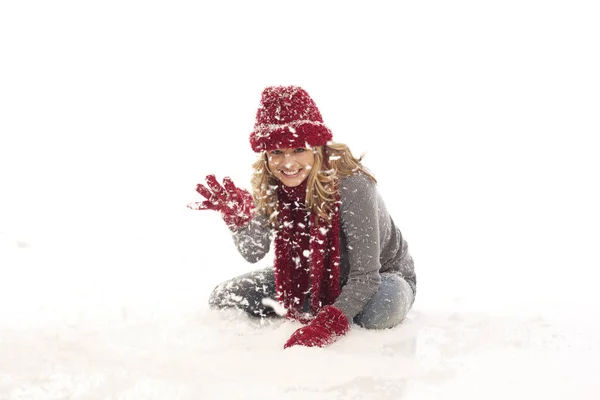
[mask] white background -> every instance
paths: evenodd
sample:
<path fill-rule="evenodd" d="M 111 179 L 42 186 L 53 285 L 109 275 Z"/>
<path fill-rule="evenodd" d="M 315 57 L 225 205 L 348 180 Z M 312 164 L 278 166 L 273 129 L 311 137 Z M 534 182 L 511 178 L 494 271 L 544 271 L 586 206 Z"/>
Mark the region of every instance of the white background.
<path fill-rule="evenodd" d="M 243 398 L 311 395 L 315 398 L 364 398 L 368 395 L 415 398 L 453 394 L 467 397 L 503 377 L 501 386 L 485 396 L 538 394 L 543 381 L 545 397 L 596 398 L 599 388 L 589 374 L 597 370 L 600 299 L 598 292 L 600 197 L 598 191 L 600 111 L 600 15 L 594 1 L 459 1 L 410 2 L 258 1 L 108 1 L 2 2 L 0 11 L 0 398 L 189 398 Z M 301 85 L 313 96 L 337 141 L 347 143 L 374 173 L 389 210 L 408 241 L 417 266 L 419 292 L 411 320 L 395 330 L 375 333 L 354 329 L 347 339 L 327 349 L 279 349 L 296 326 L 259 326 L 241 316 L 223 317 L 207 311 L 206 298 L 217 283 L 257 267 L 242 261 L 217 213 L 187 211 L 185 204 L 200 199 L 193 189 L 208 173 L 230 177 L 248 189 L 254 156 L 247 141 L 263 87 L 283 84 Z M 507 353 L 515 376 L 467 368 L 457 360 L 496 367 Z M 197 374 L 170 376 L 159 367 L 192 364 Z M 415 342 L 419 351 L 385 352 L 399 340 Z M 243 368 L 241 358 L 256 354 L 269 362 Z M 319 359 L 340 363 L 339 369 L 311 370 Z M 116 364 L 138 372 L 125 379 L 113 371 Z M 286 374 L 266 367 L 293 365 L 298 374 Z M 300 387 L 305 370 L 313 371 L 313 386 Z M 371 361 L 378 374 L 360 368 L 366 358 Z M 178 344 L 194 354 L 166 352 Z M 238 366 L 240 375 L 213 373 Z M 468 353 L 474 342 L 487 351 Z M 35 351 L 46 361 L 36 364 Z"/>

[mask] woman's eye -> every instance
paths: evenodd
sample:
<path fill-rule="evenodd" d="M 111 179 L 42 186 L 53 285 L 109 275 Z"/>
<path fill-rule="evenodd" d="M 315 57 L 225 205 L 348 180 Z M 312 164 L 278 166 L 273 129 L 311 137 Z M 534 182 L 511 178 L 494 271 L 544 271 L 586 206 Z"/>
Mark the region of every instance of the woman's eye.
<path fill-rule="evenodd" d="M 298 148 L 296 149 L 295 150 L 296 153 L 301 153 L 307 150 L 304 148 Z"/>
<path fill-rule="evenodd" d="M 273 155 L 280 155 L 282 152 L 279 150 L 273 150 L 275 151 L 271 151 L 270 154 Z"/>

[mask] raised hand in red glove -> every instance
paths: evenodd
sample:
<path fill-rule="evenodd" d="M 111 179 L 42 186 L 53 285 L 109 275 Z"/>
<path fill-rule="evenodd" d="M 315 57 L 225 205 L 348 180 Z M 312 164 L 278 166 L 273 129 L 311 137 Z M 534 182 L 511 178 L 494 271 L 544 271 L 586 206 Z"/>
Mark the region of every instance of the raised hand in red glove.
<path fill-rule="evenodd" d="M 252 218 L 252 212 L 255 207 L 252 195 L 246 190 L 237 188 L 229 177 L 223 178 L 223 187 L 218 183 L 214 175 L 210 174 L 206 178 L 207 187 L 202 184 L 197 185 L 196 191 L 207 199 L 205 201 L 188 204 L 188 207 L 194 210 L 212 210 L 219 211 L 227 225 L 232 229 L 237 229 L 242 227 L 248 223 Z"/>
<path fill-rule="evenodd" d="M 318 346 L 319 347 L 324 347 L 332 343 L 349 331 L 350 328 L 348 320 L 341 310 L 333 306 L 329 305 L 322 308 L 315 318 L 306 326 L 295 331 L 284 345 L 284 349 L 293 346 L 298 345 L 310 347 Z"/>

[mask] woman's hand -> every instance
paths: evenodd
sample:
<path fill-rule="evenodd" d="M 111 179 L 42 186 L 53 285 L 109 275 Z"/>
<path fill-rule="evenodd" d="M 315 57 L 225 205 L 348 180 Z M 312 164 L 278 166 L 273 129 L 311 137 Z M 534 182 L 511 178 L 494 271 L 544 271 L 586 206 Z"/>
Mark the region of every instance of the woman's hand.
<path fill-rule="evenodd" d="M 208 200 L 188 204 L 188 208 L 195 210 L 212 210 L 219 211 L 227 225 L 232 229 L 238 229 L 246 225 L 252 218 L 252 212 L 255 207 L 252 195 L 246 190 L 237 188 L 229 177 L 223 178 L 223 187 L 218 183 L 214 175 L 210 174 L 206 178 L 207 187 L 202 184 L 197 184 L 196 191 Z"/>
<path fill-rule="evenodd" d="M 307 326 L 300 328 L 294 332 L 288 341 L 284 344 L 284 349 L 293 346 L 298 345 L 310 347 L 318 346 L 319 347 L 324 347 L 332 343 L 349 331 L 350 328 L 348 320 L 341 310 L 333 306 L 329 305 L 322 308 L 315 318 Z"/>

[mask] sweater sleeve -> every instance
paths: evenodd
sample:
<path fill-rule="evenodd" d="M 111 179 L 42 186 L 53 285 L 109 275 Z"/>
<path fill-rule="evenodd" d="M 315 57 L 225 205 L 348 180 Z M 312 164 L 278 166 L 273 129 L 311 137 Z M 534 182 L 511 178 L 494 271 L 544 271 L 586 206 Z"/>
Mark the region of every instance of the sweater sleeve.
<path fill-rule="evenodd" d="M 267 224 L 267 217 L 261 214 L 256 214 L 250 222 L 242 228 L 237 230 L 232 231 L 233 240 L 239 252 L 245 260 L 251 263 L 255 263 L 264 258 L 269 251 L 272 238 L 270 227 Z"/>
<path fill-rule="evenodd" d="M 380 235 L 378 206 L 379 197 L 375 183 L 365 175 L 357 174 L 342 180 L 340 187 L 341 204 L 340 217 L 340 226 L 346 238 L 346 249 L 350 266 L 348 279 L 334 305 L 341 310 L 350 322 L 359 313 L 378 290 L 381 280 L 379 272 L 381 267 L 380 254 Z"/>

